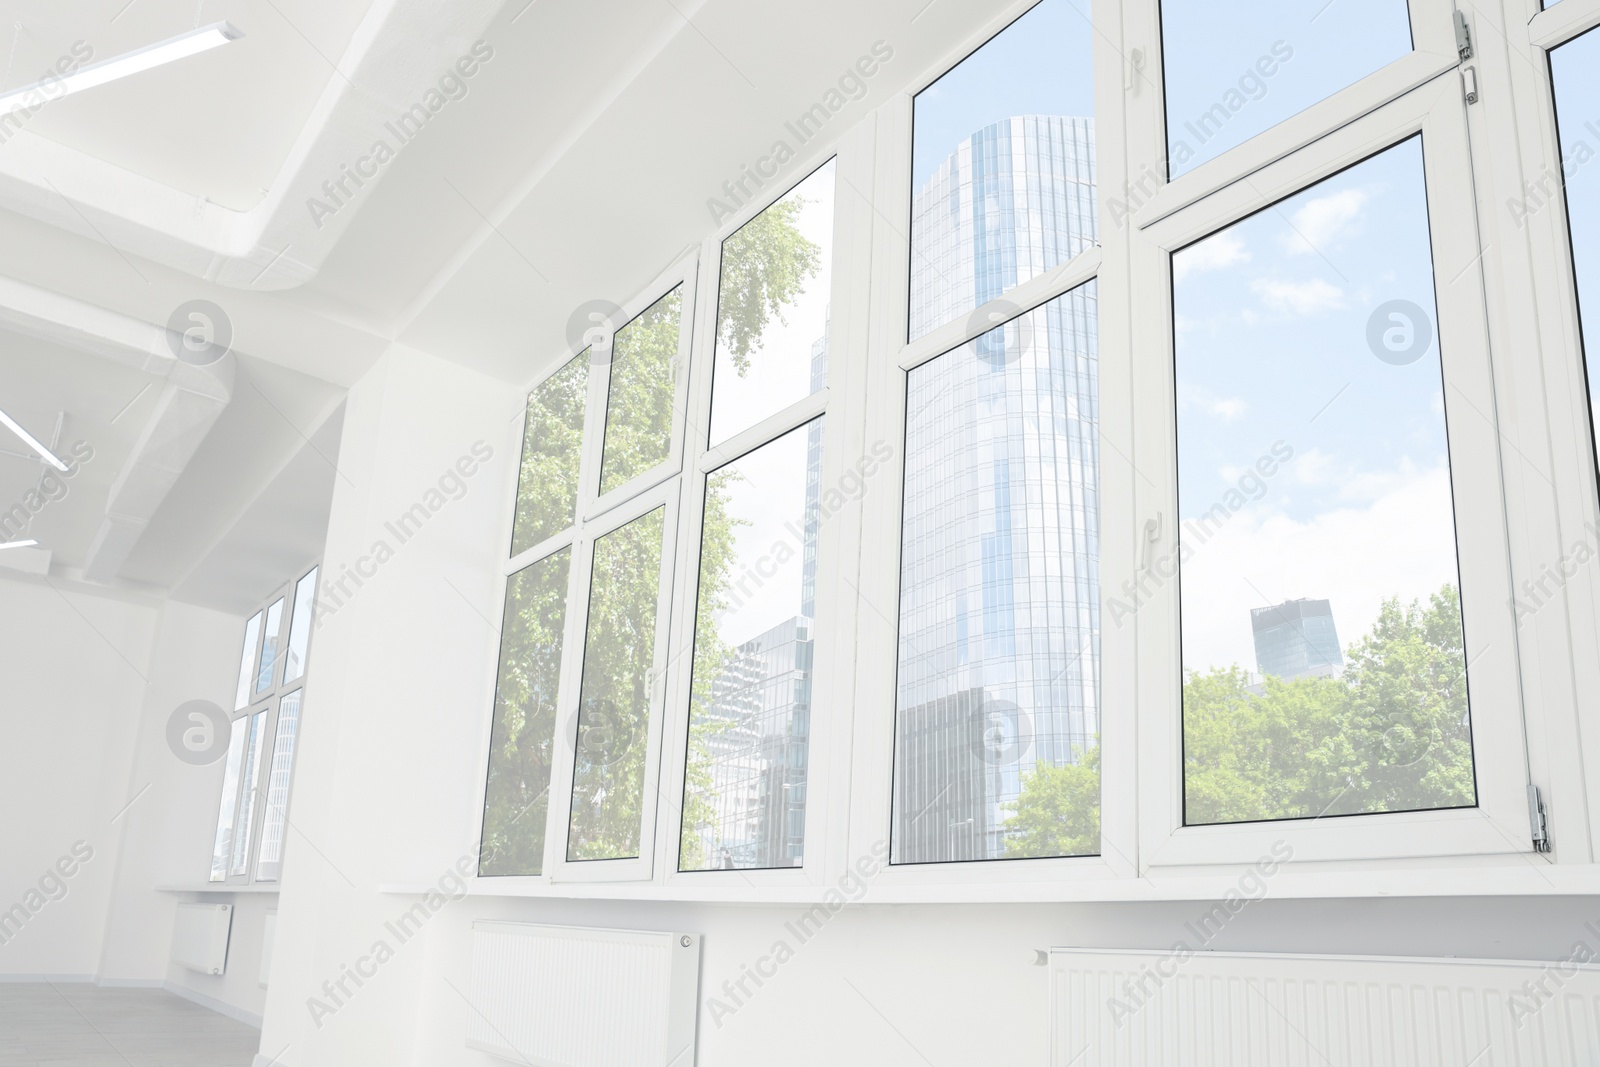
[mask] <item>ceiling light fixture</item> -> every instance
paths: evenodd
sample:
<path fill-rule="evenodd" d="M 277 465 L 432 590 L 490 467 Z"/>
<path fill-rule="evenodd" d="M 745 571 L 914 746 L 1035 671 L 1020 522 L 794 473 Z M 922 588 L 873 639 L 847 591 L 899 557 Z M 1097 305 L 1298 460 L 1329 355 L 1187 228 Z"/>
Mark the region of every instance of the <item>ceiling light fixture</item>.
<path fill-rule="evenodd" d="M 37 540 L 31 539 L 26 539 L 10 542 L 0 543 L 0 550 L 37 546 Z"/>
<path fill-rule="evenodd" d="M 3 411 L 0 411 L 0 423 L 8 428 L 20 438 L 46 462 L 63 472 L 69 472 L 69 466 L 55 455 L 18 423 Z"/>
<path fill-rule="evenodd" d="M 81 90 L 94 87 L 217 47 L 244 36 L 241 32 L 226 22 L 218 22 L 153 45 L 83 67 L 69 73 L 0 95 L 0 115 L 9 114 L 24 108 L 35 108 L 41 104 Z"/>

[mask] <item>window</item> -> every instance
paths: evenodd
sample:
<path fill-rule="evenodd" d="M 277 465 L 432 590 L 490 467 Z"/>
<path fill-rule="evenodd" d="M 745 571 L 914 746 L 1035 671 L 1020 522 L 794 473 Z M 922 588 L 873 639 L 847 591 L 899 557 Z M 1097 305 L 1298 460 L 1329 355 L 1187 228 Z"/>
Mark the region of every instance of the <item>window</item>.
<path fill-rule="evenodd" d="M 829 160 L 721 243 L 715 364 L 709 396 L 714 444 L 739 434 L 733 446 L 701 456 L 703 471 L 691 675 L 678 870 L 799 868 L 804 865 L 819 616 L 817 570 L 823 522 L 824 390 L 828 382 L 834 245 L 836 161 Z"/>
<path fill-rule="evenodd" d="M 674 274 L 612 334 L 609 320 L 586 337 L 591 343 L 534 386 L 527 401 L 501 633 L 493 721 L 483 795 L 480 876 L 603 878 L 629 876 L 649 867 L 661 713 L 677 514 L 675 471 L 680 450 L 688 321 L 683 298 L 694 282 L 686 268 Z"/>
<path fill-rule="evenodd" d="M 1224 4 L 1193 0 L 1161 0 L 1169 172 L 1174 179 L 1351 85 L 1413 50 L 1407 0 L 1253 0 Z"/>
<path fill-rule="evenodd" d="M 1173 254 L 1186 823 L 1198 824 L 1474 805 L 1475 792 L 1445 400 L 1421 142 L 1415 137 Z"/>
<path fill-rule="evenodd" d="M 276 882 L 280 879 L 287 835 L 294 755 L 315 613 L 315 597 L 319 567 L 314 566 L 246 622 L 235 708 L 224 766 L 209 881 L 233 884 Z M 286 619 L 289 633 L 279 637 Z"/>
<path fill-rule="evenodd" d="M 1586 355 L 1600 340 L 1600 250 L 1600 200 L 1593 161 L 1600 146 L 1590 116 L 1600 115 L 1600 33 L 1591 31 L 1553 50 L 1549 55 L 1558 123 L 1563 190 L 1576 283 L 1581 332 Z M 1600 375 L 1591 366 L 1587 375 L 1590 417 L 1600 410 Z M 1545 197 L 1538 192 L 1520 202 L 1523 215 L 1541 209 Z"/>
<path fill-rule="evenodd" d="M 1099 852 L 1098 720 L 1099 716 L 1098 422 L 1096 286 L 1093 281 L 912 370 L 908 373 L 896 715 L 894 863 L 1085 855 Z"/>
<path fill-rule="evenodd" d="M 729 181 L 735 212 L 693 258 L 649 286 L 530 388 L 511 544 L 484 794 L 482 871 L 510 895 L 563 892 L 537 882 L 633 882 L 606 895 L 774 901 L 830 889 L 855 870 L 891 900 L 1051 900 L 1236 889 L 1240 866 L 1289 853 L 1308 890 L 1443 891 L 1465 869 L 1542 891 L 1548 802 L 1583 863 L 1596 743 L 1579 729 L 1600 686 L 1600 475 L 1582 346 L 1600 227 L 1585 190 L 1599 141 L 1593 0 L 1498 22 L 1443 0 L 1347 0 L 1286 4 L 1041 0 L 981 15 L 964 45 L 848 129 Z"/>
<path fill-rule="evenodd" d="M 600 491 L 602 496 L 668 460 L 673 430 L 673 411 L 677 393 L 683 295 L 681 285 L 667 294 L 616 333 L 609 350 L 610 360 Z"/>
<path fill-rule="evenodd" d="M 1091 16 L 1089 0 L 1044 0 L 917 96 L 914 105 L 909 337 L 913 340 L 983 305 L 1093 246 L 1098 236 Z"/>

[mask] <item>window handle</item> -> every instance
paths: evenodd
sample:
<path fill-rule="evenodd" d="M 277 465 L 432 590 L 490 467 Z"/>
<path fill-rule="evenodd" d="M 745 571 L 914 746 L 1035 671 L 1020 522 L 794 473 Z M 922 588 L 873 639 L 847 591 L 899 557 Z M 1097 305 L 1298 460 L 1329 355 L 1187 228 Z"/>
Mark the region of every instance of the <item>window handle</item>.
<path fill-rule="evenodd" d="M 1154 559 L 1155 551 L 1161 540 L 1162 522 L 1162 515 L 1158 512 L 1155 516 L 1147 521 L 1144 526 L 1144 542 L 1142 556 L 1141 569 L 1146 571 L 1150 570 Z"/>

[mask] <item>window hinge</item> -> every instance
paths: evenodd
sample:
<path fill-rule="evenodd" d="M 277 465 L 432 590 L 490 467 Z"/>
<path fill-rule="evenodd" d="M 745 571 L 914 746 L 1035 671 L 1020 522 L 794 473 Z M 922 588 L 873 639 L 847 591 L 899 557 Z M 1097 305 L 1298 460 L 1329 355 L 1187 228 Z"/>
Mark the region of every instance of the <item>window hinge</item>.
<path fill-rule="evenodd" d="M 1546 812 L 1537 786 L 1529 784 L 1527 789 L 1533 848 L 1536 853 L 1550 853 L 1551 845 L 1547 830 Z"/>
<path fill-rule="evenodd" d="M 1479 98 L 1478 82 L 1475 68 L 1471 66 L 1463 67 L 1461 72 L 1463 81 L 1464 96 L 1466 103 L 1470 105 L 1478 102 Z"/>
<path fill-rule="evenodd" d="M 1457 9 L 1454 13 L 1455 36 L 1460 60 L 1464 61 L 1472 57 L 1473 51 L 1470 28 L 1465 15 L 1461 10 Z"/>

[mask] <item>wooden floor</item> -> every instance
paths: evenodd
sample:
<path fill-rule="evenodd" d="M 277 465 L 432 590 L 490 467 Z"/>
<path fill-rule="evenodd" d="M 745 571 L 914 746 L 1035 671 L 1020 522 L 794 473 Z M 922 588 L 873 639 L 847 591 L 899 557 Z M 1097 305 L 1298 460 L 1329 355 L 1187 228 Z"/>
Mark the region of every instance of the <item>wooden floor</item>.
<path fill-rule="evenodd" d="M 105 988 L 85 983 L 0 983 L 0 1067 L 251 1067 L 261 1036 L 258 1030 L 159 989 Z"/>

